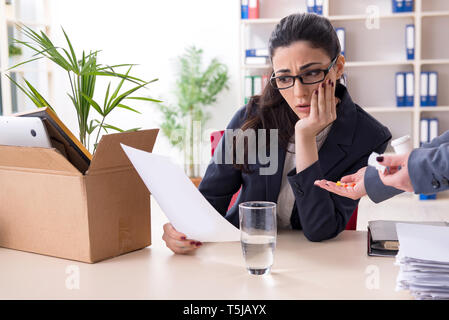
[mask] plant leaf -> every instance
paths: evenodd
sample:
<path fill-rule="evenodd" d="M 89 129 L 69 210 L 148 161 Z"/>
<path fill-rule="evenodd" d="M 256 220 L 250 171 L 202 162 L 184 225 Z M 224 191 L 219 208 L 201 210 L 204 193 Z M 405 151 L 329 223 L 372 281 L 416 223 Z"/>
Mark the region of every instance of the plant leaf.
<path fill-rule="evenodd" d="M 95 102 L 92 98 L 85 94 L 86 93 L 81 92 L 82 95 L 90 104 L 101 116 L 105 117 L 104 113 L 100 106 L 99 106 L 97 102 Z"/>
<path fill-rule="evenodd" d="M 127 97 L 124 99 L 130 99 L 139 100 L 148 101 L 155 102 L 160 103 L 158 102 L 163 102 L 163 101 L 155 99 L 143 97 Z"/>
<path fill-rule="evenodd" d="M 128 106 L 122 104 L 118 104 L 117 107 L 123 108 L 134 112 L 137 113 L 141 114 L 142 113 Z"/>

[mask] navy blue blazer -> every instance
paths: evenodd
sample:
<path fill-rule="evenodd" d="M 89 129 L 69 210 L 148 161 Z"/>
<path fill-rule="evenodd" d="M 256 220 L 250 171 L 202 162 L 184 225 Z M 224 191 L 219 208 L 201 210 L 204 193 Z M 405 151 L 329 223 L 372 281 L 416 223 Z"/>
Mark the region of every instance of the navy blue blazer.
<path fill-rule="evenodd" d="M 306 237 L 311 241 L 320 241 L 332 238 L 344 230 L 353 212 L 358 205 L 358 201 L 336 195 L 314 185 L 314 180 L 325 179 L 333 181 L 339 180 L 342 176 L 354 173 L 361 168 L 367 165 L 368 158 L 372 151 L 383 154 L 391 137 L 389 130 L 353 102 L 345 86 L 338 83 L 335 94 L 341 101 L 337 108 L 337 117 L 332 126 L 327 138 L 319 151 L 319 160 L 297 174 L 295 169 L 291 170 L 287 175 L 295 197 L 295 202 L 291 217 L 291 224 L 293 229 L 302 229 Z M 199 190 L 215 209 L 234 225 L 239 228 L 239 213 L 238 204 L 248 201 L 266 201 L 277 202 L 281 184 L 286 151 L 278 147 L 278 167 L 276 173 L 272 175 L 260 175 L 258 170 L 251 174 L 244 173 L 231 164 L 227 164 L 223 161 L 219 165 L 212 159 L 199 186 Z M 242 107 L 235 114 L 226 129 L 239 129 L 247 117 L 246 107 Z M 227 211 L 232 196 L 242 187 L 235 204 Z M 225 134 L 217 147 L 225 154 Z M 248 167 L 253 170 L 261 166 L 257 158 L 257 163 Z"/>

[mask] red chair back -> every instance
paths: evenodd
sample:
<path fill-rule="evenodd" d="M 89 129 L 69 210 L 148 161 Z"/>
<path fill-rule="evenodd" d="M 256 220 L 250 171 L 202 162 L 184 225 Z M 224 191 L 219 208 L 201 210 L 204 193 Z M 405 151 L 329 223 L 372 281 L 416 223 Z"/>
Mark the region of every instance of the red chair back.
<path fill-rule="evenodd" d="M 222 131 L 218 131 L 212 132 L 210 137 L 211 143 L 211 155 L 212 157 L 218 144 L 220 140 L 224 133 L 224 130 L 220 130 Z M 358 207 L 356 207 L 351 217 L 346 226 L 345 230 L 356 230 L 357 222 Z M 234 194 L 229 205 L 228 210 L 232 207 L 236 200 L 240 191 L 240 190 L 235 194 Z"/>

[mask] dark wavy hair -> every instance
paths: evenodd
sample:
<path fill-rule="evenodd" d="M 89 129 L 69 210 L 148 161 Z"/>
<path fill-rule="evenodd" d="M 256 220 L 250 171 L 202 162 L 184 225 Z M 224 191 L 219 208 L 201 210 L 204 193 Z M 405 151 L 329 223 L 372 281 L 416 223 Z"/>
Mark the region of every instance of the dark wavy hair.
<path fill-rule="evenodd" d="M 339 40 L 333 26 L 327 18 L 311 13 L 299 13 L 290 15 L 285 17 L 278 23 L 273 31 L 269 40 L 269 51 L 271 63 L 276 49 L 280 47 L 287 47 L 297 41 L 307 41 L 312 48 L 321 48 L 326 52 L 330 59 L 335 58 L 341 51 Z M 244 131 L 248 129 L 278 129 L 278 138 L 279 146 L 287 150 L 288 144 L 290 139 L 294 133 L 294 127 L 298 117 L 283 98 L 278 90 L 267 84 L 260 95 L 252 96 L 246 107 L 246 119 L 240 128 Z M 245 140 L 245 147 L 244 164 L 236 164 L 235 160 L 233 165 L 237 168 L 247 173 L 251 173 L 248 167 L 248 149 Z M 235 137 L 233 142 L 234 148 L 234 160 L 237 159 L 235 154 L 237 137 Z M 269 139 L 265 144 L 269 146 Z M 271 69 L 270 76 L 273 72 L 273 69 Z M 267 140 L 269 136 L 267 132 Z"/>

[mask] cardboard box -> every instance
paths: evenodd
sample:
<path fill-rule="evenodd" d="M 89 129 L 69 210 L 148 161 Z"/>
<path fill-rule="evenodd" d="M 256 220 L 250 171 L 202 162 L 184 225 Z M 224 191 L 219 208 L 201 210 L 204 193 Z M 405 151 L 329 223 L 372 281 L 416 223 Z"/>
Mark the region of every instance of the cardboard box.
<path fill-rule="evenodd" d="M 62 258 L 92 263 L 146 247 L 151 245 L 150 194 L 120 146 L 120 143 L 151 152 L 158 133 L 158 129 L 112 134 L 103 136 L 87 171 L 83 172 L 73 165 L 62 153 L 55 149 L 4 146 L 0 146 L 0 246 Z"/>

